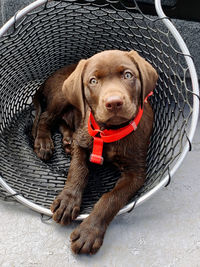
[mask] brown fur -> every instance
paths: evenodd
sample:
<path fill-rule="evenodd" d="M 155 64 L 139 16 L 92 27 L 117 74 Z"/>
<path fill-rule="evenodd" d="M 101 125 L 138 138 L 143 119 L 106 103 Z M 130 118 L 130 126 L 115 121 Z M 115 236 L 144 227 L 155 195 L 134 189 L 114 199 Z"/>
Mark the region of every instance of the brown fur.
<path fill-rule="evenodd" d="M 101 197 L 90 214 L 74 231 L 71 235 L 72 249 L 75 253 L 96 253 L 102 244 L 106 228 L 117 213 L 143 185 L 146 175 L 146 156 L 153 123 L 153 112 L 149 103 L 143 103 L 144 99 L 155 86 L 157 79 L 157 73 L 150 64 L 138 55 L 136 51 L 126 52 L 115 50 L 101 52 L 86 60 L 82 60 L 76 65 L 66 67 L 53 74 L 43 85 L 36 95 L 34 101 L 37 111 L 32 133 L 35 138 L 34 150 L 41 159 L 46 160 L 53 154 L 53 143 L 51 137 L 51 128 L 55 121 L 60 120 L 60 129 L 63 135 L 63 143 L 67 154 L 72 141 L 71 150 L 72 158 L 66 183 L 64 188 L 51 205 L 54 221 L 63 224 L 68 224 L 78 216 L 83 192 L 88 180 L 87 151 L 92 151 L 92 139 L 87 130 L 87 123 L 90 109 L 101 128 L 118 127 L 134 118 L 138 111 L 140 105 L 144 107 L 144 113 L 136 131 L 133 132 L 121 140 L 111 143 L 105 143 L 103 153 L 105 160 L 110 161 L 117 165 L 121 171 L 121 176 L 113 189 Z M 42 111 L 41 102 L 44 97 L 45 105 Z"/>

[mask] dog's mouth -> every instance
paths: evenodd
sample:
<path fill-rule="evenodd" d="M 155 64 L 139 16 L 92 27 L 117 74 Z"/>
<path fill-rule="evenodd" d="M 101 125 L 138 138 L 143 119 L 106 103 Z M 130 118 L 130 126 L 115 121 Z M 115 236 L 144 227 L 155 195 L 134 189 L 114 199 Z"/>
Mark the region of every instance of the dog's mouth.
<path fill-rule="evenodd" d="M 137 114 L 137 110 L 136 113 L 133 109 L 131 113 L 130 111 L 126 113 L 124 112 L 120 112 L 113 114 L 104 114 L 104 117 L 102 113 L 101 116 L 98 116 L 101 114 L 95 113 L 93 113 L 96 120 L 102 130 L 105 129 L 116 129 L 121 128 L 127 125 L 134 119 Z"/>
<path fill-rule="evenodd" d="M 134 120 L 135 116 L 136 117 L 138 110 L 132 110 L 130 113 L 130 111 L 126 113 L 124 111 L 122 114 L 122 112 L 114 114 L 108 118 L 107 119 L 105 122 L 106 127 L 111 127 L 109 128 L 113 127 L 120 128 L 130 123 L 130 121 Z"/>
<path fill-rule="evenodd" d="M 131 120 L 120 116 L 113 116 L 113 117 L 109 119 L 104 123 L 106 127 L 110 127 L 114 126 L 119 128 L 124 126 L 124 125 L 129 123 L 130 121 Z"/>
<path fill-rule="evenodd" d="M 118 129 L 124 127 L 130 123 L 134 118 L 134 117 L 127 119 L 129 118 L 126 118 L 118 116 L 115 116 L 109 119 L 104 122 L 98 122 L 99 126 L 100 126 L 101 130 L 108 129 Z"/>

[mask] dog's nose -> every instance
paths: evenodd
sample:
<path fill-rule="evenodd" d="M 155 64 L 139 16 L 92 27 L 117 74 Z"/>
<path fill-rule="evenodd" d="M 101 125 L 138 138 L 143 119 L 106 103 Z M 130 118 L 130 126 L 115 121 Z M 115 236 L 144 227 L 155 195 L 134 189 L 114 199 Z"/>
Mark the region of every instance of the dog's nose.
<path fill-rule="evenodd" d="M 107 109 L 107 110 L 112 111 L 120 110 L 121 109 L 123 105 L 123 101 L 120 96 L 112 96 L 108 97 L 105 101 L 105 105 Z"/>

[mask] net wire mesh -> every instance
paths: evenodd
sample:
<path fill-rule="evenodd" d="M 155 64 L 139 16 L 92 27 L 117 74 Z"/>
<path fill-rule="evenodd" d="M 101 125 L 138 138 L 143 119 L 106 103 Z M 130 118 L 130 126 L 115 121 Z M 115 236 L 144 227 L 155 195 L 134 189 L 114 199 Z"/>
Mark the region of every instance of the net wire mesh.
<path fill-rule="evenodd" d="M 153 95 L 150 100 L 155 114 L 155 122 L 147 159 L 147 179 L 145 185 L 131 201 L 139 198 L 157 185 L 175 164 L 187 141 L 187 134 L 190 126 L 193 109 L 192 87 L 188 67 L 175 39 L 163 23 L 161 19 L 144 15 L 141 11 L 136 1 L 128 1 L 106 0 L 102 1 L 88 0 L 84 1 L 72 0 L 47 2 L 25 15 L 22 19 L 18 20 L 0 40 L 0 153 L 0 174 L 4 181 L 17 192 L 32 202 L 40 206 L 48 208 L 56 195 L 61 191 L 65 183 L 70 162 L 70 158 L 64 152 L 61 140 L 61 135 L 56 128 L 53 132 L 53 139 L 55 146 L 53 157 L 47 162 L 40 161 L 33 151 L 33 141 L 30 133 L 34 116 L 34 110 L 32 102 L 32 97 L 46 78 L 56 70 L 69 64 L 77 62 L 83 58 L 87 58 L 98 52 L 110 49 L 135 50 L 153 65 L 159 74 L 159 79 Z M 95 166 L 91 164 L 89 182 L 84 194 L 81 211 L 82 215 L 90 212 L 94 204 L 102 194 L 112 189 L 120 175 L 119 171 L 112 165 Z M 5 196 L 5 191 L 1 188 L 0 195 Z"/>

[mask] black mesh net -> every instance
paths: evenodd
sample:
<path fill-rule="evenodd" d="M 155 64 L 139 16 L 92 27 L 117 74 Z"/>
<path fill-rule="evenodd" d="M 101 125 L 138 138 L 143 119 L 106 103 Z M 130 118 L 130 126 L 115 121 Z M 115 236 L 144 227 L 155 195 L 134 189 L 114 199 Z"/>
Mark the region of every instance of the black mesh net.
<path fill-rule="evenodd" d="M 53 138 L 55 145 L 55 151 L 51 160 L 45 163 L 38 158 L 33 151 L 33 141 L 30 135 L 34 115 L 32 101 L 32 97 L 43 81 L 52 73 L 60 67 L 76 62 L 80 59 L 87 58 L 100 51 L 109 49 L 136 50 L 156 68 L 159 74 L 159 80 L 151 100 L 155 115 L 154 131 L 149 149 L 147 163 L 148 167 L 146 184 L 135 197 L 135 199 L 146 193 L 163 179 L 176 162 L 187 140 L 187 133 L 189 129 L 193 106 L 189 71 L 183 55 L 180 51 L 174 38 L 165 27 L 161 19 L 144 16 L 135 1 L 106 0 L 102 1 L 88 0 L 82 1 L 68 0 L 48 2 L 29 13 L 16 23 L 0 40 L 0 175 L 15 191 L 34 203 L 48 208 L 54 198 L 63 187 L 65 182 L 70 162 L 70 158 L 65 155 L 61 142 L 61 135 L 56 129 L 53 133 Z M 91 165 L 89 183 L 83 198 L 82 213 L 88 213 L 95 203 L 103 193 L 109 191 L 114 185 L 120 174 L 112 165 L 96 166 Z M 5 191 L 1 189 L 0 194 L 4 195 Z"/>

